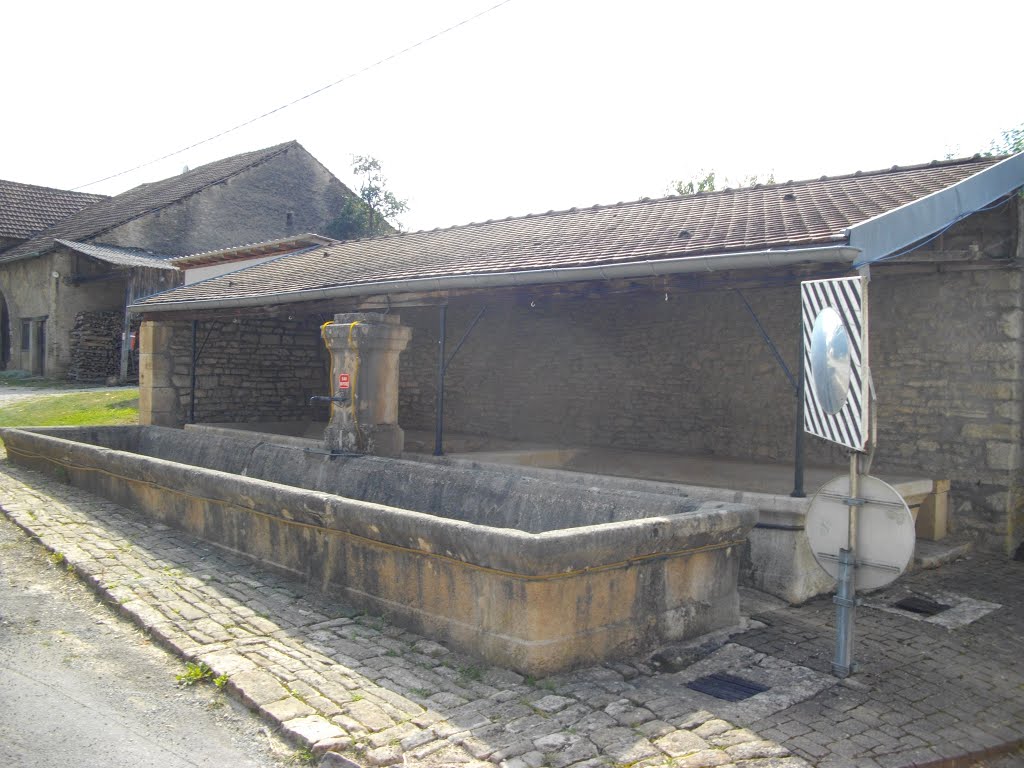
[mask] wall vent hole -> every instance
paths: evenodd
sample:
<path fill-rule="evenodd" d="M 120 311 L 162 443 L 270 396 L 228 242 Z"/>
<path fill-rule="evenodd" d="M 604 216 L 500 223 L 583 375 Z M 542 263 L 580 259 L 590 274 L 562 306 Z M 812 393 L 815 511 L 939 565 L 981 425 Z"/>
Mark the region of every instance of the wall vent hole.
<path fill-rule="evenodd" d="M 946 610 L 950 609 L 951 606 L 942 604 L 932 600 L 918 596 L 912 596 L 899 600 L 891 605 L 896 608 L 922 615 L 929 616 L 933 616 Z"/>
<path fill-rule="evenodd" d="M 727 701 L 734 702 L 741 701 L 768 690 L 768 687 L 743 678 L 725 673 L 718 673 L 699 678 L 687 684 L 687 688 Z"/>

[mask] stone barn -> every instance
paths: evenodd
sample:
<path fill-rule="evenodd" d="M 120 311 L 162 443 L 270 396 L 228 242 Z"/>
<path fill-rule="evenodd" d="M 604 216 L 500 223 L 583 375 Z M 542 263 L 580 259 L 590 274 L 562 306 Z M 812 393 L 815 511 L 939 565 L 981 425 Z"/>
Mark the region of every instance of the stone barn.
<path fill-rule="evenodd" d="M 40 231 L 91 204 L 107 199 L 107 196 L 70 191 L 0 180 L 0 254 L 25 242 Z M 11 348 L 12 328 L 8 306 L 4 295 L 0 291 L 0 370 L 6 369 L 11 358 Z"/>
<path fill-rule="evenodd" d="M 127 372 L 128 319 L 124 308 L 142 296 L 179 284 L 180 272 L 167 259 L 225 247 L 324 230 L 354 194 L 295 141 L 223 159 L 158 182 L 144 184 L 111 198 L 90 195 L 90 203 L 55 220 L 24 241 L 0 253 L 0 306 L 6 308 L 7 324 L 0 342 L 7 365 L 56 379 L 87 370 L 106 370 L 111 359 L 122 380 Z M 75 358 L 94 353 L 98 357 L 83 368 Z M 90 338 L 90 345 L 77 344 L 79 338 Z M 99 337 L 107 333 L 107 342 L 101 346 Z M 121 319 L 111 323 L 111 312 Z"/>
<path fill-rule="evenodd" d="M 1024 296 L 1021 285 L 1024 157 L 971 158 L 829 178 L 577 209 L 309 248 L 247 269 L 145 298 L 131 308 L 143 317 L 141 421 L 148 424 L 256 430 L 281 439 L 321 438 L 328 411 L 309 398 L 337 393 L 339 384 L 325 352 L 320 327 L 339 313 L 382 314 L 412 331 L 401 357 L 396 420 L 404 432 L 406 453 L 446 454 L 453 460 L 513 462 L 529 473 L 548 467 L 687 484 L 694 492 L 752 504 L 761 511 L 744 567 L 746 582 L 797 603 L 828 588 L 811 557 L 802 528 L 807 504 L 792 468 L 798 452 L 805 455 L 807 492 L 846 468 L 840 449 L 810 436 L 798 447 L 795 388 L 800 375 L 800 281 L 861 273 L 870 276 L 871 371 L 877 398 L 878 441 L 872 473 L 891 481 L 919 512 L 918 536 L 935 539 L 952 529 L 983 547 L 1012 554 L 1024 538 L 1020 443 L 1024 400 Z"/>

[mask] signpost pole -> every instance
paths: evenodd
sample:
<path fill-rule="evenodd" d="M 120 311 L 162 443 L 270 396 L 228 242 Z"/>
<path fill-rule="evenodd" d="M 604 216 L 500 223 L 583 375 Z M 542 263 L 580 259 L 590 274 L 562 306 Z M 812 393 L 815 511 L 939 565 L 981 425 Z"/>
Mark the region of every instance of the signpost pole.
<path fill-rule="evenodd" d="M 845 678 L 855 671 L 855 665 L 852 659 L 853 653 L 856 598 L 855 587 L 858 513 L 861 502 L 859 498 L 859 455 L 851 452 L 850 463 L 850 497 L 847 501 L 848 509 L 847 547 L 839 549 L 839 568 L 836 593 L 834 600 L 836 607 L 836 643 L 835 656 L 832 666 L 832 672 L 836 677 Z"/>

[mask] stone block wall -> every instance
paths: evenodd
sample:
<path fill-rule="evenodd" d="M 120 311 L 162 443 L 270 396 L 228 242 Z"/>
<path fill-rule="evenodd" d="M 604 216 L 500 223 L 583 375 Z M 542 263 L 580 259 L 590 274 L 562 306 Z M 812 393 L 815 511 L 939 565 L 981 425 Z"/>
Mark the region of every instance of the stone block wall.
<path fill-rule="evenodd" d="M 311 232 L 323 232 L 353 194 L 313 157 L 300 146 L 294 146 L 259 164 L 150 214 L 136 218 L 104 233 L 103 241 L 111 244 L 147 248 L 160 253 L 182 255 Z"/>
<path fill-rule="evenodd" d="M 475 299 L 452 300 L 448 314 L 448 345 L 456 343 L 483 302 L 489 309 L 449 367 L 446 382 L 446 430 L 536 442 L 783 460 L 792 456 L 796 405 L 793 390 L 734 290 L 702 292 L 643 294 L 599 298 L 522 301 Z M 402 310 L 403 322 L 414 327 L 413 339 L 401 362 L 400 420 L 404 428 L 433 429 L 439 310 Z M 792 285 L 743 291 L 792 370 L 796 371 L 799 287 Z M 818 461 L 830 461 L 833 451 L 824 443 L 812 447 Z"/>
<path fill-rule="evenodd" d="M 326 413 L 308 405 L 309 397 L 326 393 L 329 386 L 328 364 L 316 317 L 297 320 L 240 318 L 239 322 L 201 321 L 197 329 L 197 346 L 201 351 L 197 365 L 195 416 L 196 422 L 240 422 L 306 420 L 326 420 Z M 188 421 L 191 395 L 192 326 L 190 322 L 145 322 L 143 326 L 143 344 L 140 359 L 140 422 L 177 427 Z"/>
<path fill-rule="evenodd" d="M 1021 530 L 1012 521 L 1020 459 L 1024 381 L 1022 366 L 1022 287 L 1019 267 L 1009 265 L 1003 268 L 902 275 L 882 275 L 871 282 L 873 372 L 879 400 L 879 444 L 876 461 L 883 465 L 952 480 L 955 522 L 986 541 L 990 548 L 1012 550 L 1021 541 Z"/>

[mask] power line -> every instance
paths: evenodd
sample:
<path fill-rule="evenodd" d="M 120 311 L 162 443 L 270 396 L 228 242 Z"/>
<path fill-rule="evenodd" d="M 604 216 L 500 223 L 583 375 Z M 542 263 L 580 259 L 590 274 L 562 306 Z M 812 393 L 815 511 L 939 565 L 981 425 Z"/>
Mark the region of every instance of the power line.
<path fill-rule="evenodd" d="M 209 137 L 144 163 L 86 184 L 75 187 L 70 191 L 77 191 L 127 174 L 175 156 L 194 148 L 210 142 L 240 129 L 301 102 L 397 58 L 442 36 L 487 14 L 512 1 L 513 0 L 503 0 L 488 8 L 462 20 L 419 41 L 343 77 L 286 103 Z"/>

